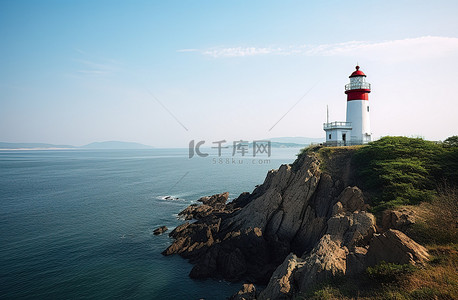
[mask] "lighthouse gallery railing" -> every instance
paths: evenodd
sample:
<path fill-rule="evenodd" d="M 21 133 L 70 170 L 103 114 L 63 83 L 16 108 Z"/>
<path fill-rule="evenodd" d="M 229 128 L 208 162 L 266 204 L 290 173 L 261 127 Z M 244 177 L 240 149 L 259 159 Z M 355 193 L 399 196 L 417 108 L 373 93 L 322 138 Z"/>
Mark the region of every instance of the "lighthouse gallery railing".
<path fill-rule="evenodd" d="M 339 122 L 335 121 L 337 122 L 323 123 L 323 129 L 328 129 L 341 128 L 345 129 L 350 128 L 351 130 L 352 124 L 351 122 Z"/>
<path fill-rule="evenodd" d="M 371 87 L 370 83 L 364 82 L 362 83 L 350 83 L 345 85 L 345 90 L 363 89 L 371 89 Z"/>

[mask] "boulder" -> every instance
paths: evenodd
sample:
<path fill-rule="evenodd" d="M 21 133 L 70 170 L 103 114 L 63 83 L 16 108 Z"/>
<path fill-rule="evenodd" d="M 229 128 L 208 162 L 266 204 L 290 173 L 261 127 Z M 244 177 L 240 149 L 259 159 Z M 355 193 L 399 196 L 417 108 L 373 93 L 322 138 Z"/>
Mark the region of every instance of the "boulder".
<path fill-rule="evenodd" d="M 154 236 L 155 235 L 159 235 L 163 233 L 169 229 L 166 226 L 162 226 L 158 228 L 153 231 Z"/>
<path fill-rule="evenodd" d="M 179 254 L 185 257 L 189 258 L 201 255 L 203 252 L 215 242 L 213 235 L 219 231 L 220 219 L 215 218 L 210 221 L 204 222 L 189 223 L 187 222 L 174 229 L 169 235 L 176 240 L 172 243 L 168 248 L 161 253 L 166 256 L 174 254 Z"/>
<path fill-rule="evenodd" d="M 361 274 L 366 270 L 366 259 L 367 249 L 364 247 L 356 247 L 347 255 L 346 264 L 346 275 L 353 276 Z"/>
<path fill-rule="evenodd" d="M 293 275 L 297 268 L 302 265 L 302 260 L 292 253 L 287 256 L 282 264 L 276 269 L 271 277 L 267 286 L 259 295 L 258 299 L 262 300 L 277 299 L 289 299 L 292 295 L 295 290 L 294 284 L 294 280 Z"/>
<path fill-rule="evenodd" d="M 230 297 L 230 300 L 256 300 L 256 289 L 254 285 L 252 284 L 243 284 L 242 288 L 236 293 Z"/>
<path fill-rule="evenodd" d="M 215 209 L 212 207 L 208 205 L 202 204 L 204 205 L 192 204 L 186 208 L 182 211 L 178 213 L 178 215 L 186 220 L 196 219 L 198 220 L 206 217 L 213 213 Z"/>
<path fill-rule="evenodd" d="M 343 248 L 340 243 L 336 241 L 328 234 L 325 234 L 320 240 L 317 246 L 312 251 L 310 254 L 303 257 L 304 263 L 297 271 L 297 279 L 300 292 L 301 291 L 306 291 L 311 287 L 321 282 L 331 279 L 336 276 L 345 275 L 346 271 L 346 257 L 348 253 L 348 249 L 344 246 Z"/>
<path fill-rule="evenodd" d="M 426 249 L 414 241 L 402 232 L 397 230 L 390 229 L 382 234 L 376 234 L 371 240 L 366 260 L 368 266 L 373 266 L 383 261 L 388 263 L 403 264 L 422 265 L 429 259 L 429 255 Z"/>
<path fill-rule="evenodd" d="M 328 227 L 327 232 L 334 240 L 339 241 L 345 246 L 351 249 L 352 248 L 357 245 L 362 245 L 367 244 L 376 230 L 376 219 L 372 214 L 364 211 L 355 211 L 357 212 L 344 214 L 342 213 L 332 217 L 328 221 Z"/>
<path fill-rule="evenodd" d="M 358 188 L 358 187 L 355 186 L 351 187 L 346 187 L 339 196 L 339 202 L 341 202 L 343 207 L 345 211 L 349 212 L 353 212 L 359 210 L 366 210 L 366 206 L 364 200 L 362 191 Z"/>
<path fill-rule="evenodd" d="M 404 232 L 408 227 L 416 222 L 418 217 L 413 209 L 405 207 L 400 209 L 390 210 L 385 210 L 382 215 L 382 227 L 384 230 L 393 229 L 399 230 Z"/>
<path fill-rule="evenodd" d="M 224 192 L 226 193 L 216 194 L 209 197 L 201 197 L 198 201 L 203 203 L 204 205 L 208 205 L 213 207 L 217 205 L 225 205 L 227 200 L 228 200 L 229 194 L 228 192 Z"/>
<path fill-rule="evenodd" d="M 192 204 L 179 213 L 178 215 L 186 220 L 197 219 L 197 220 L 202 219 L 214 213 L 220 212 L 224 212 L 226 208 L 226 202 L 228 199 L 230 193 L 226 192 L 221 194 L 216 194 L 209 197 L 201 197 L 198 201 L 203 203 L 201 205 L 197 204 Z"/>

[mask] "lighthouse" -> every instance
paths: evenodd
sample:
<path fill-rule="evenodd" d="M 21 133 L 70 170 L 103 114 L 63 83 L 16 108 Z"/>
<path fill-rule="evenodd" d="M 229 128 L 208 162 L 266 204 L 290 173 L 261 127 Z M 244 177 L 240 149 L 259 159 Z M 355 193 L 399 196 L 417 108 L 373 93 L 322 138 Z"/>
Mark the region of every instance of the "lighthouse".
<path fill-rule="evenodd" d="M 349 76 L 350 80 L 350 83 L 345 85 L 345 93 L 347 96 L 347 101 L 346 122 L 328 122 L 323 124 L 323 128 L 326 133 L 326 146 L 341 146 L 365 144 L 371 141 L 370 119 L 369 94 L 371 91 L 371 86 L 366 80 L 366 75 L 361 71 L 359 66 L 356 66 L 356 70 Z"/>
<path fill-rule="evenodd" d="M 366 75 L 361 71 L 359 66 L 356 66 L 356 70 L 349 76 L 350 80 L 349 84 L 345 85 L 345 94 L 347 94 L 347 104 L 346 121 L 351 123 L 352 128 L 351 133 L 351 140 L 352 144 L 364 144 L 371 141 L 370 120 L 369 115 L 370 111 L 369 104 L 369 94 L 371 90 L 370 84 L 366 82 Z"/>

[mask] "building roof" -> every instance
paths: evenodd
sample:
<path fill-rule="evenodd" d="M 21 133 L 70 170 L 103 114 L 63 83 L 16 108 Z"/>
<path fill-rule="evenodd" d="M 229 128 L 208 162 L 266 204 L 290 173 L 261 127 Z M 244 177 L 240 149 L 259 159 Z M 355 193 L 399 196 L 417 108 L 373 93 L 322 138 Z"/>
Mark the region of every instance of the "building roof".
<path fill-rule="evenodd" d="M 366 77 L 366 76 L 363 72 L 359 70 L 361 68 L 358 65 L 354 68 L 356 68 L 356 71 L 353 72 L 349 77 L 349 78 L 353 77 L 362 76 Z"/>

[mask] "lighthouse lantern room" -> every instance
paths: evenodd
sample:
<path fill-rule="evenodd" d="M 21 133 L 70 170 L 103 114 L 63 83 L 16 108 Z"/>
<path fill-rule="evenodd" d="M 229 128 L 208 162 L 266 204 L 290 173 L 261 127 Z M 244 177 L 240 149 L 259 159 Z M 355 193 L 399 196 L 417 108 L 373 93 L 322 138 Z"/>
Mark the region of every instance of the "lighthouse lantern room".
<path fill-rule="evenodd" d="M 369 115 L 370 111 L 369 104 L 369 99 L 368 95 L 371 90 L 371 85 L 366 82 L 366 75 L 361 71 L 359 66 L 356 66 L 356 70 L 349 76 L 350 80 L 350 83 L 345 85 L 345 94 L 347 94 L 347 101 L 346 122 L 330 122 L 324 123 L 323 128 L 326 133 L 326 146 L 337 146 L 358 145 L 367 143 L 371 141 L 370 120 Z"/>

